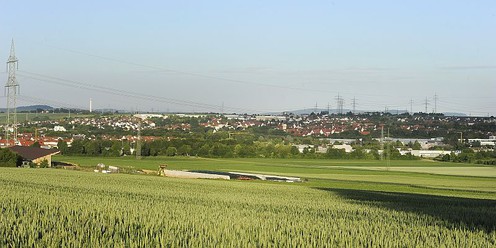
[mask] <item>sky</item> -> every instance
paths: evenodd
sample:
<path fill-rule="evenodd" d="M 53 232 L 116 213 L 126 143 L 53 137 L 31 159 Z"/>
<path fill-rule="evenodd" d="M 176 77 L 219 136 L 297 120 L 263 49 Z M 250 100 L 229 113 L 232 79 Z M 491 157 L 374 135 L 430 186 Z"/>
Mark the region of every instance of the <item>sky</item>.
<path fill-rule="evenodd" d="M 496 115 L 496 0 L 458 1 L 447 0 L 367 1 L 350 0 L 344 1 L 261 1 L 128 1 L 124 0 L 88 1 L 12 1 L 0 0 L 2 11 L 0 18 L 0 60 L 7 61 L 13 38 L 19 65 L 17 79 L 21 87 L 17 105 L 47 104 L 56 107 L 89 108 L 90 98 L 94 109 L 107 108 L 144 112 L 153 111 L 252 113 L 278 112 L 309 108 L 336 109 L 338 96 L 344 99 L 344 109 L 352 109 L 354 98 L 357 110 L 375 111 L 401 109 L 417 112 L 427 112 L 460 112 L 476 116 Z M 0 81 L 6 82 L 8 74 L 5 69 L 0 71 Z M 0 107 L 6 107 L 6 97 L 2 96 Z"/>

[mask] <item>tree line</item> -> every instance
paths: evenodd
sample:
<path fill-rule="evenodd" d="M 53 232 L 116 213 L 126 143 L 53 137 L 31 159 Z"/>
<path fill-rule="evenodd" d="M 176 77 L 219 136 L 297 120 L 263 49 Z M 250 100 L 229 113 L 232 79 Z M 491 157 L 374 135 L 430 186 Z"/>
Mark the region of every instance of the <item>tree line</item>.
<path fill-rule="evenodd" d="M 461 152 L 457 154 L 453 153 L 443 155 L 436 160 L 447 162 L 464 163 L 471 163 L 489 165 L 496 165 L 496 151 L 492 150 L 493 151 L 480 151 L 476 152 L 472 149 L 466 148 L 461 151 Z"/>
<path fill-rule="evenodd" d="M 174 139 L 161 139 L 142 143 L 141 148 L 141 156 L 193 156 L 217 158 L 304 158 L 327 159 L 362 159 L 375 160 L 382 159 L 377 148 L 366 148 L 362 146 L 356 146 L 354 150 L 348 153 L 343 149 L 338 149 L 332 148 L 332 145 L 328 145 L 325 152 L 318 152 L 319 145 L 307 145 L 300 151 L 298 147 L 285 140 L 277 139 L 265 139 L 261 138 L 254 140 L 250 138 L 225 138 L 213 137 L 205 138 L 194 137 L 187 139 L 182 138 Z M 62 154 L 69 155 L 102 156 L 114 157 L 121 156 L 136 155 L 136 143 L 123 140 L 86 140 L 74 140 L 70 147 L 62 140 L 59 141 L 58 147 Z M 394 160 L 401 159 L 417 159 L 410 155 L 401 155 L 397 148 L 393 144 L 383 153 L 389 158 Z"/>

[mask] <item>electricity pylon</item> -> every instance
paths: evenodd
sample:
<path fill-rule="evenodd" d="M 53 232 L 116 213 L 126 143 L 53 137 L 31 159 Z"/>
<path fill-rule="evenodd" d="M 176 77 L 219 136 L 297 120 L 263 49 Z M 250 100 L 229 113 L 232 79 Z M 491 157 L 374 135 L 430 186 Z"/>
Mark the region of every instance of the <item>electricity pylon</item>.
<path fill-rule="evenodd" d="M 17 110 L 16 106 L 17 96 L 20 90 L 20 87 L 17 81 L 16 76 L 16 71 L 18 68 L 18 60 L 15 55 L 14 41 L 12 40 L 10 55 L 7 62 L 8 74 L 8 80 L 5 86 L 5 90 L 7 97 L 7 117 L 5 133 L 6 137 L 7 145 L 10 146 L 10 135 L 12 135 L 13 142 L 15 146 L 17 143 Z"/>

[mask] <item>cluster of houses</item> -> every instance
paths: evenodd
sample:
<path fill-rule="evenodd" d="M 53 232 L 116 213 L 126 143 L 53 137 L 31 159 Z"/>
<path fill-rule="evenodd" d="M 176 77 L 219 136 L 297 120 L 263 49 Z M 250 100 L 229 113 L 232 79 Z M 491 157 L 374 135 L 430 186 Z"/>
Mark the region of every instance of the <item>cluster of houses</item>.
<path fill-rule="evenodd" d="M 174 114 L 178 117 L 197 118 L 201 121 L 198 125 L 218 131 L 222 129 L 235 130 L 244 130 L 253 127 L 261 127 L 268 126 L 298 137 L 312 136 L 317 137 L 330 137 L 336 134 L 352 131 L 363 135 L 367 135 L 381 130 L 382 125 L 376 116 L 366 115 L 328 115 L 324 114 L 296 115 L 291 114 L 277 115 L 239 115 L 235 114 L 217 115 Z M 134 115 L 119 115 L 101 116 L 97 118 L 85 117 L 71 119 L 64 121 L 49 120 L 29 122 L 26 124 L 47 127 L 56 132 L 65 132 L 78 126 L 89 126 L 99 129 L 120 129 L 128 131 L 142 129 L 159 129 L 188 131 L 192 129 L 190 123 L 173 122 L 158 124 L 153 121 L 160 119 L 167 119 L 170 115 L 154 114 L 138 114 Z M 459 125 L 473 126 L 477 124 L 496 121 L 492 119 L 475 117 L 455 117 L 405 116 L 397 116 L 394 121 L 399 128 L 406 132 L 422 131 L 429 133 L 440 129 L 444 125 L 455 122 Z M 481 143 L 488 142 L 493 142 L 489 140 L 481 140 Z"/>
<path fill-rule="evenodd" d="M 77 126 L 89 126 L 100 129 L 105 129 L 109 128 L 113 129 L 132 130 L 137 130 L 138 128 L 145 129 L 152 129 L 156 126 L 154 122 L 149 119 L 149 118 L 157 116 L 147 115 L 121 115 L 117 116 L 102 116 L 97 118 L 89 117 L 85 117 L 73 118 L 67 121 L 53 120 L 33 121 L 27 122 L 27 125 L 42 126 L 44 130 L 50 129 L 56 132 L 65 132 L 69 129 L 73 129 Z M 165 119 L 167 116 L 158 115 Z M 137 121 L 139 119 L 142 121 Z"/>
<path fill-rule="evenodd" d="M 314 136 L 328 139 L 333 148 L 342 149 L 348 153 L 353 151 L 352 143 L 357 141 L 354 139 L 329 139 L 334 134 L 338 134 L 347 131 L 354 131 L 366 136 L 375 131 L 381 130 L 381 125 L 364 115 L 343 116 L 329 115 L 245 115 L 197 115 L 177 114 L 178 117 L 201 118 L 198 125 L 215 130 L 243 130 L 253 127 L 262 127 L 266 126 L 283 131 L 294 136 Z M 169 115 L 151 114 L 140 114 L 136 115 L 102 116 L 97 118 L 83 117 L 61 121 L 49 120 L 28 122 L 27 125 L 41 126 L 42 128 L 36 129 L 36 133 L 20 133 L 15 144 L 4 139 L 0 139 L 0 147 L 14 147 L 19 154 L 25 154 L 26 161 L 38 161 L 34 154 L 40 155 L 45 160 L 51 161 L 46 156 L 55 154 L 53 149 L 57 147 L 60 140 L 65 141 L 69 147 L 74 139 L 85 139 L 85 135 L 74 135 L 69 138 L 51 137 L 42 135 L 38 136 L 38 131 L 66 132 L 76 126 L 89 126 L 100 129 L 105 129 L 109 128 L 126 130 L 151 129 L 160 128 L 168 130 L 181 130 L 188 131 L 192 128 L 190 123 L 173 122 L 160 126 L 154 123 L 155 118 L 168 119 Z M 495 122 L 495 118 L 447 117 L 440 117 L 434 120 L 432 117 L 418 116 L 397 117 L 396 122 L 401 129 L 410 131 L 421 130 L 434 131 L 439 128 L 440 123 L 456 122 L 470 127 L 480 123 Z M 421 139 L 413 139 L 391 138 L 388 140 L 405 144 L 418 142 L 421 146 L 420 150 L 405 149 L 400 151 L 401 154 L 411 154 L 415 156 L 431 158 L 452 153 L 452 151 L 445 151 L 429 150 L 435 146 L 443 146 L 443 138 Z M 493 134 L 484 139 L 468 139 L 467 142 L 492 147 L 496 147 L 496 138 Z M 137 140 L 137 136 L 130 135 L 119 137 L 103 135 L 101 139 L 114 140 L 126 140 L 133 142 Z M 311 147 L 318 153 L 326 153 L 328 146 Z M 144 136 L 140 138 L 145 141 L 152 141 L 163 137 Z M 24 147 L 32 147 L 37 143 L 39 144 L 38 148 L 28 152 Z M 296 145 L 299 151 L 303 152 L 309 145 Z M 69 135 L 59 135 L 67 137 Z"/>
<path fill-rule="evenodd" d="M 288 114 L 284 115 L 233 115 L 213 116 L 204 116 L 207 120 L 199 124 L 202 126 L 214 129 L 214 130 L 229 129 L 243 130 L 252 127 L 258 127 L 269 126 L 283 131 L 294 136 L 305 137 L 305 136 L 324 137 L 331 137 L 332 135 L 350 131 L 356 132 L 362 135 L 367 135 L 381 130 L 382 126 L 376 117 L 364 115 L 341 116 L 333 115 L 292 115 Z M 426 133 L 434 132 L 442 128 L 443 125 L 456 122 L 460 125 L 472 126 L 476 124 L 484 123 L 494 121 L 494 119 L 490 119 L 478 117 L 444 117 L 414 116 L 407 117 L 397 117 L 394 121 L 401 130 L 408 132 L 422 131 Z M 493 142 L 491 141 L 483 140 L 482 142 Z"/>

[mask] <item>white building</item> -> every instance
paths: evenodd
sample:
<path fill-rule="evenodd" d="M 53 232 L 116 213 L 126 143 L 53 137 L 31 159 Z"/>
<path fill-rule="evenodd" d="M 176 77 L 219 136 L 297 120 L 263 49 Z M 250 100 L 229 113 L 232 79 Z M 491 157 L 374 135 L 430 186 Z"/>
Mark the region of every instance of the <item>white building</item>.
<path fill-rule="evenodd" d="M 496 137 L 492 136 L 490 136 L 489 139 L 468 139 L 468 141 L 469 143 L 480 142 L 480 145 L 483 146 L 496 146 Z"/>
<path fill-rule="evenodd" d="M 150 118 L 164 118 L 164 116 L 160 114 L 135 114 L 134 117 L 139 118 L 143 120 Z"/>
<path fill-rule="evenodd" d="M 65 127 L 61 126 L 54 126 L 54 129 L 53 130 L 57 132 L 66 132 L 67 131 Z"/>
<path fill-rule="evenodd" d="M 271 121 L 269 120 L 283 121 L 287 119 L 287 117 L 285 116 L 266 115 L 259 115 L 261 116 L 256 116 L 255 119 L 259 121 Z"/>
<path fill-rule="evenodd" d="M 333 145 L 332 148 L 335 149 L 341 149 L 345 150 L 346 153 L 350 153 L 354 150 L 353 149 L 351 145 L 343 144 L 345 145 Z"/>
<path fill-rule="evenodd" d="M 401 155 L 412 154 L 413 156 L 425 158 L 434 158 L 445 155 L 448 155 L 452 153 L 452 151 L 431 150 L 405 150 L 407 151 L 400 150 L 400 153 Z"/>

